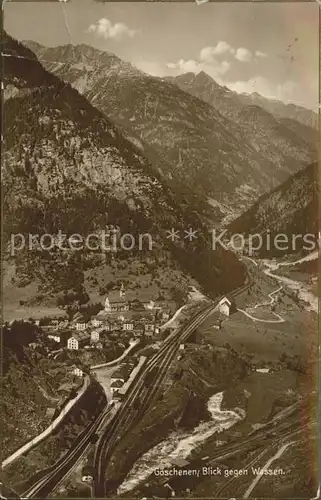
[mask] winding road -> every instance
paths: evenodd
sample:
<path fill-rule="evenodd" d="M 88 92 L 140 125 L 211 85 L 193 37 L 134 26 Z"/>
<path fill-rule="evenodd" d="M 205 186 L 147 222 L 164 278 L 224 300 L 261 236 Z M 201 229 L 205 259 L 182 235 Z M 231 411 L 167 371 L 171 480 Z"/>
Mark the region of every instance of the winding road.
<path fill-rule="evenodd" d="M 51 434 L 61 423 L 66 416 L 75 404 L 82 396 L 90 385 L 90 380 L 89 376 L 86 376 L 80 389 L 79 388 L 76 396 L 66 404 L 60 413 L 52 423 L 42 432 L 33 438 L 24 445 L 17 450 L 3 461 L 1 465 L 2 469 L 10 464 L 20 457 L 25 453 L 29 451 L 38 444 Z"/>
<path fill-rule="evenodd" d="M 264 260 L 262 262 L 266 267 L 263 271 L 266 275 L 282 283 L 292 290 L 298 291 L 300 299 L 309 303 L 309 309 L 318 313 L 318 298 L 312 293 L 301 283 L 293 280 L 286 277 L 275 274 L 271 271 L 275 271 L 281 267 L 287 267 L 306 262 L 318 259 L 319 257 L 319 251 L 315 251 L 295 261 L 280 262 Z M 280 315 L 272 311 L 270 312 L 278 319 L 274 320 L 268 320 L 257 318 L 247 311 L 241 309 L 237 309 L 242 313 L 254 321 L 266 323 L 281 323 L 285 322 L 284 318 Z M 253 309 L 263 306 L 273 305 L 275 299 L 274 295 L 281 291 L 284 285 L 280 285 L 278 288 L 269 294 L 270 301 L 268 302 L 259 303 L 253 306 Z M 248 260 L 258 268 L 258 263 L 253 259 L 246 256 L 241 257 Z"/>
<path fill-rule="evenodd" d="M 271 310 L 271 314 L 272 314 L 278 318 L 279 319 L 273 320 L 269 320 L 258 318 L 252 315 L 246 311 L 238 308 L 237 310 L 254 321 L 256 322 L 269 323 L 281 323 L 285 322 L 284 318 L 283 318 L 278 314 L 272 311 Z"/>
<path fill-rule="evenodd" d="M 309 304 L 309 310 L 313 311 L 318 313 L 319 307 L 318 301 L 318 297 L 308 290 L 308 288 L 302 283 L 283 276 L 278 275 L 273 273 L 272 271 L 275 271 L 281 267 L 290 266 L 304 262 L 314 260 L 319 257 L 319 252 L 314 252 L 294 262 L 284 262 L 280 263 L 270 262 L 265 260 L 264 263 L 267 268 L 263 271 L 266 275 L 282 283 L 288 287 L 288 288 L 298 292 L 299 298 Z"/>
<path fill-rule="evenodd" d="M 25 490 L 21 497 L 26 498 L 45 498 L 55 490 L 69 475 L 82 458 L 89 450 L 93 443 L 93 439 L 98 437 L 98 442 L 96 446 L 94 462 L 94 475 L 93 494 L 95 498 L 104 498 L 106 491 L 106 480 L 105 475 L 108 464 L 118 443 L 141 419 L 156 399 L 159 390 L 170 366 L 178 351 L 181 343 L 186 341 L 195 330 L 216 308 L 218 303 L 225 295 L 221 295 L 219 298 L 207 305 L 190 319 L 190 321 L 177 331 L 173 332 L 167 337 L 159 351 L 151 358 L 144 365 L 125 394 L 122 402 L 106 408 L 96 420 L 88 425 L 86 429 L 78 436 L 66 454 L 62 457 L 52 466 L 37 473 L 25 482 Z M 253 284 L 248 274 L 245 283 L 229 295 L 235 296 L 248 289 Z"/>

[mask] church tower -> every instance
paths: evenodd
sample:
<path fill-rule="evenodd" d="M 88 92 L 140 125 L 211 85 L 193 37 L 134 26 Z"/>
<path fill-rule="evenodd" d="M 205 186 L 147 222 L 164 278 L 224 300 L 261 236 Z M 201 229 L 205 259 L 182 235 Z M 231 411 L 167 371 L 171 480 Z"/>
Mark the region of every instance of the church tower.
<path fill-rule="evenodd" d="M 106 297 L 104 310 L 107 312 L 111 312 L 111 308 L 109 299 L 107 298 L 109 297 Z"/>
<path fill-rule="evenodd" d="M 125 296 L 125 289 L 122 281 L 120 289 L 120 296 L 121 298 Z"/>

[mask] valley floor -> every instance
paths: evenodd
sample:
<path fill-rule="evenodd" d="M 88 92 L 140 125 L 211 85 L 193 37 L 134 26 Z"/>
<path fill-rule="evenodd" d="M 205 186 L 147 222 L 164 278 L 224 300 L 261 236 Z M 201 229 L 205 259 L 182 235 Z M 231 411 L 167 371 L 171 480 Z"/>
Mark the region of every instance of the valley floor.
<path fill-rule="evenodd" d="M 315 447 L 316 431 L 316 392 L 315 379 L 317 345 L 316 324 L 317 318 L 312 300 L 307 304 L 308 295 L 302 295 L 302 285 L 293 288 L 292 281 L 273 273 L 280 268 L 276 263 L 244 259 L 253 281 L 251 287 L 236 298 L 237 311 L 221 321 L 219 329 L 215 325 L 216 312 L 209 316 L 177 354 L 155 403 L 116 448 L 107 474 L 118 484 L 118 497 L 139 498 L 153 496 L 167 497 L 173 493 L 177 496 L 198 498 L 215 494 L 215 498 L 235 496 L 236 490 L 244 499 L 257 495 L 263 498 L 274 498 L 295 497 L 301 492 L 311 499 L 316 492 L 316 465 L 309 451 Z M 79 489 L 84 493 L 85 489 L 81 479 L 82 467 L 78 466 L 68 480 L 59 487 L 58 497 L 67 496 Z M 110 400 L 110 379 L 115 367 L 97 370 L 97 379 Z M 184 316 L 189 314 L 185 307 L 179 311 Z M 311 457 L 307 466 L 305 457 Z M 93 448 L 88 456 L 92 459 Z M 108 495 L 116 495 L 111 490 Z"/>
<path fill-rule="evenodd" d="M 240 304 L 254 315 L 239 311 L 224 321 L 219 330 L 211 326 L 212 321 L 210 317 L 199 330 L 199 336 L 212 348 L 228 346 L 249 360 L 253 370 L 237 383 L 228 387 L 222 394 L 220 410 L 212 412 L 212 422 L 201 423 L 185 434 L 177 431 L 150 450 L 137 461 L 117 492 L 122 496 L 138 498 L 154 494 L 167 497 L 172 491 L 175 496 L 196 498 L 205 496 L 230 497 L 241 493 L 244 499 L 258 494 L 261 498 L 271 498 L 271 490 L 274 498 L 294 497 L 303 492 L 311 498 L 316 494 L 316 463 L 311 459 L 308 468 L 299 461 L 309 455 L 309 450 L 315 446 L 316 430 L 316 394 L 315 379 L 317 335 L 314 297 L 300 293 L 298 299 L 293 294 L 292 284 L 271 272 L 266 262 L 250 262 L 247 258 L 250 271 L 254 278 L 254 284 L 250 292 L 240 299 Z M 229 417 L 227 427 L 220 428 L 220 421 L 225 412 Z M 218 394 L 209 398 L 208 405 L 217 398 Z M 307 415 L 306 407 L 315 408 Z M 277 315 L 281 321 L 270 320 Z"/>

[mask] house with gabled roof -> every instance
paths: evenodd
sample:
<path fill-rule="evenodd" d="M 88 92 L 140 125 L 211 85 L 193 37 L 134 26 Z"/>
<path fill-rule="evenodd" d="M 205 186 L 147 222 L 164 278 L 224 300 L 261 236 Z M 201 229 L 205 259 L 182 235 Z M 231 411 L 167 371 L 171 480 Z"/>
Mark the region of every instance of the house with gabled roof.
<path fill-rule="evenodd" d="M 75 327 L 77 331 L 84 331 L 87 327 L 88 325 L 86 320 L 83 315 L 79 314 L 77 314 L 73 319 L 73 324 Z"/>
<path fill-rule="evenodd" d="M 119 368 L 119 369 L 112 373 L 111 378 L 111 383 L 117 380 L 123 381 L 122 382 L 123 384 L 128 377 L 129 373 L 127 367 L 123 366 Z"/>
<path fill-rule="evenodd" d="M 101 339 L 103 335 L 106 331 L 107 330 L 105 326 L 106 325 L 103 325 L 98 328 L 93 330 L 90 332 L 90 336 L 91 342 L 97 342 Z"/>
<path fill-rule="evenodd" d="M 123 284 L 122 284 L 119 290 L 114 290 L 109 293 L 105 300 L 105 304 L 104 311 L 107 312 L 120 312 L 129 311 L 130 307 L 130 304 L 125 291 Z"/>
<path fill-rule="evenodd" d="M 74 367 L 72 371 L 72 374 L 78 377 L 83 377 L 83 373 L 84 374 L 82 369 L 78 367 Z"/>
<path fill-rule="evenodd" d="M 103 324 L 103 320 L 101 316 L 97 315 L 96 316 L 92 318 L 91 322 L 92 326 L 96 328 L 101 326 Z"/>
<path fill-rule="evenodd" d="M 113 396 L 118 393 L 118 392 L 123 386 L 123 382 L 119 381 L 121 380 L 116 380 L 110 384 L 110 388 Z"/>
<path fill-rule="evenodd" d="M 68 338 L 67 344 L 67 348 L 71 350 L 77 350 L 82 347 L 84 347 L 87 342 L 88 342 L 90 338 L 88 334 L 86 332 L 82 331 L 77 331 L 79 332 L 75 332 L 72 336 Z"/>
<path fill-rule="evenodd" d="M 226 316 L 229 316 L 237 310 L 235 302 L 234 303 L 233 299 L 227 297 L 223 297 L 218 304 L 217 308 L 219 312 L 220 312 Z"/>
<path fill-rule="evenodd" d="M 112 384 L 119 381 L 123 385 L 125 381 L 125 378 L 123 374 L 113 374 L 110 380 Z"/>

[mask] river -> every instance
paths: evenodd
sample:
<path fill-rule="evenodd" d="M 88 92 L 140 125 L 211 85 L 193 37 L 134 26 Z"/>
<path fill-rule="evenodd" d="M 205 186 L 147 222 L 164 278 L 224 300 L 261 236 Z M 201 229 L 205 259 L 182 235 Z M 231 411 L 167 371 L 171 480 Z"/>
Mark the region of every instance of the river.
<path fill-rule="evenodd" d="M 298 263 L 310 260 L 317 258 L 315 254 L 312 256 L 308 256 L 293 263 L 277 263 L 273 261 L 264 260 L 264 265 L 268 268 L 264 270 L 265 274 L 275 279 L 284 284 L 289 288 L 293 290 L 298 292 L 299 299 L 303 300 L 308 304 L 306 309 L 318 313 L 318 297 L 311 292 L 304 284 L 298 281 L 293 280 L 289 278 L 275 274 L 271 271 L 275 271 L 281 267 L 285 266 L 289 266 Z"/>
<path fill-rule="evenodd" d="M 207 406 L 208 410 L 211 414 L 212 420 L 206 422 L 202 422 L 191 431 L 176 431 L 171 433 L 166 440 L 163 441 L 144 454 L 135 464 L 118 490 L 118 494 L 122 494 L 131 490 L 149 477 L 155 469 L 170 467 L 176 459 L 187 459 L 193 450 L 204 442 L 213 435 L 231 427 L 237 422 L 245 417 L 245 412 L 238 408 L 231 410 L 222 410 L 221 406 L 223 399 L 223 391 L 212 396 L 209 400 Z"/>

